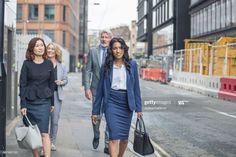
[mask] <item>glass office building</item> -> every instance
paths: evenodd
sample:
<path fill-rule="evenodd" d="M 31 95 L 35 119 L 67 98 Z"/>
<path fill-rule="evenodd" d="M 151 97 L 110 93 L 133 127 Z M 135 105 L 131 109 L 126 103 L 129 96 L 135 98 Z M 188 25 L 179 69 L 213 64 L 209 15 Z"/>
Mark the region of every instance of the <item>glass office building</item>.
<path fill-rule="evenodd" d="M 176 0 L 139 0 L 137 9 L 138 11 L 138 23 L 137 21 L 138 29 L 138 41 L 147 42 L 148 46 L 147 52 L 148 56 L 152 55 L 157 56 L 172 56 L 175 49 L 184 49 L 184 39 L 190 37 L 190 19 L 188 11 L 190 4 L 190 0 L 180 0 L 182 1 Z"/>
<path fill-rule="evenodd" d="M 217 40 L 218 38 L 223 36 L 234 37 L 236 36 L 236 12 L 234 8 L 236 8 L 236 1 L 234 0 L 191 0 L 190 11 L 189 11 L 191 19 L 191 38 L 200 39 L 208 39 Z"/>

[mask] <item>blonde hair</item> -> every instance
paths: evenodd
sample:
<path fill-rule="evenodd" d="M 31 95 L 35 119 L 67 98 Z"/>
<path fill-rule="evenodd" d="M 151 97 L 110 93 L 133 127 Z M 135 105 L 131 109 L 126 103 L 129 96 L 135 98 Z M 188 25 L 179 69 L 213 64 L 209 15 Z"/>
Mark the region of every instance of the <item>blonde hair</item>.
<path fill-rule="evenodd" d="M 48 44 L 47 47 L 47 48 L 51 45 L 53 45 L 55 52 L 56 55 L 55 56 L 56 60 L 61 63 L 62 61 L 62 52 L 58 44 L 52 42 Z"/>

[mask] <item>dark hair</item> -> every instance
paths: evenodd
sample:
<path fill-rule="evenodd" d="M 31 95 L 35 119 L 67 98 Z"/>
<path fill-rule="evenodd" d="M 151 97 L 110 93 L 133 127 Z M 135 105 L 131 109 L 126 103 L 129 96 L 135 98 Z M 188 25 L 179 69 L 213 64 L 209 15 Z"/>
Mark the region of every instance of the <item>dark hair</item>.
<path fill-rule="evenodd" d="M 45 48 L 44 53 L 42 57 L 44 58 L 42 59 L 47 59 L 46 47 L 45 43 L 43 39 L 38 37 L 35 37 L 31 39 L 28 45 L 28 47 L 26 53 L 26 59 L 29 60 L 34 60 L 35 58 L 35 56 L 34 51 L 33 51 L 37 41 L 40 40 L 42 41 Z"/>
<path fill-rule="evenodd" d="M 125 66 L 128 71 L 130 71 L 130 62 L 128 62 L 132 59 L 129 58 L 129 52 L 128 54 L 129 47 L 128 47 L 123 39 L 119 37 L 115 37 L 113 38 L 112 38 L 109 44 L 109 47 L 107 51 L 107 56 L 105 62 L 104 68 L 105 74 L 110 71 L 113 66 L 113 63 L 115 59 L 114 56 L 112 52 L 112 46 L 113 48 L 114 43 L 119 42 L 121 44 L 121 48 L 125 51 L 124 52 L 123 58 Z"/>

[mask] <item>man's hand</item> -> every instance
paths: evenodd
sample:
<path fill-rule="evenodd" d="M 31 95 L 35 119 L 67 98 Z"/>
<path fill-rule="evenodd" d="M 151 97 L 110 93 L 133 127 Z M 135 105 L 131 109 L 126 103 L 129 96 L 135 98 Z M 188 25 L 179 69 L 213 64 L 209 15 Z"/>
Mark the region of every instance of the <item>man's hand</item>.
<path fill-rule="evenodd" d="M 92 93 L 90 89 L 86 89 L 88 90 L 85 90 L 85 95 L 88 100 L 91 100 L 92 98 Z"/>
<path fill-rule="evenodd" d="M 21 111 L 21 113 L 23 116 L 26 115 L 27 111 L 27 108 L 22 108 Z"/>
<path fill-rule="evenodd" d="M 94 125 L 97 123 L 97 115 L 93 115 L 91 116 L 92 122 Z"/>

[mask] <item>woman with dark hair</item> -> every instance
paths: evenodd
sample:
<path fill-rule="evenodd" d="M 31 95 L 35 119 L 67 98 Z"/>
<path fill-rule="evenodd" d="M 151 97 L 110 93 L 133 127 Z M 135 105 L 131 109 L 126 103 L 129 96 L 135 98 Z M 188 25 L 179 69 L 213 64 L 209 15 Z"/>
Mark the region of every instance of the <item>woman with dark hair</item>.
<path fill-rule="evenodd" d="M 48 132 L 50 111 L 52 112 L 54 108 L 54 99 L 53 95 L 54 89 L 54 80 L 53 65 L 51 61 L 47 59 L 46 46 L 43 39 L 37 37 L 30 40 L 26 53 L 26 59 L 23 64 L 21 71 L 20 78 L 20 91 L 21 107 L 21 111 L 22 115 L 27 115 L 32 124 L 37 124 L 41 133 L 43 145 L 43 150 L 45 157 L 51 157 L 51 149 L 50 140 Z M 34 149 L 33 152 L 34 157 L 39 157 L 38 149 Z M 28 125 L 24 118 L 24 124 Z"/>
<path fill-rule="evenodd" d="M 140 91 L 137 63 L 129 58 L 128 47 L 123 39 L 115 37 L 110 42 L 108 52 L 105 63 L 101 69 L 100 74 L 100 78 L 97 90 L 96 98 L 94 104 L 93 102 L 92 119 L 93 123 L 96 124 L 97 118 L 101 107 L 101 103 L 104 103 L 104 110 L 109 132 L 109 151 L 111 157 L 122 157 L 127 147 L 130 127 L 133 113 L 135 111 L 138 117 L 142 116 L 142 111 Z"/>

